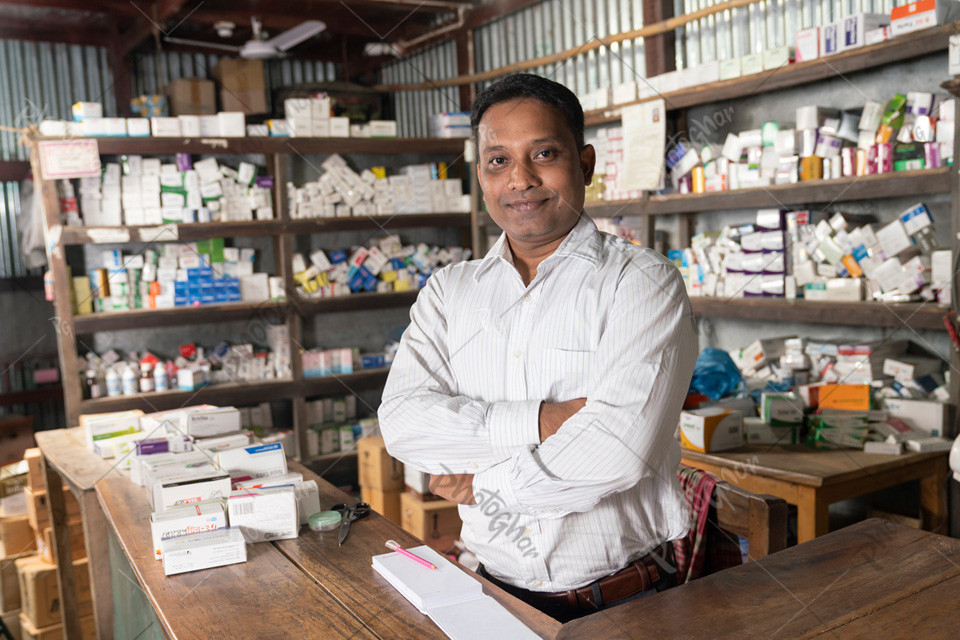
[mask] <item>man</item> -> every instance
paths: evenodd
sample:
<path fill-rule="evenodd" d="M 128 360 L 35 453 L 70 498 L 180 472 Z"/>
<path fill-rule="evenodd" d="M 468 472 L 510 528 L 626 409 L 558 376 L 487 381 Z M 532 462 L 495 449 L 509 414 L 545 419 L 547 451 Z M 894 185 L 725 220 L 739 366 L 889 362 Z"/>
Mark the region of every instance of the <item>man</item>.
<path fill-rule="evenodd" d="M 502 79 L 477 96 L 471 117 L 477 142 L 479 178 L 490 217 L 505 232 L 483 259 L 450 266 L 433 275 L 419 295 L 386 384 L 378 419 L 390 454 L 433 476 L 432 491 L 460 503 L 463 540 L 482 562 L 481 574 L 562 622 L 670 585 L 669 550 L 668 541 L 681 537 L 687 530 L 686 509 L 675 478 L 680 455 L 674 434 L 697 354 L 695 324 L 679 271 L 657 254 L 601 232 L 583 211 L 585 187 L 592 179 L 596 152 L 583 141 L 583 112 L 574 94 L 560 84 L 523 73 Z"/>

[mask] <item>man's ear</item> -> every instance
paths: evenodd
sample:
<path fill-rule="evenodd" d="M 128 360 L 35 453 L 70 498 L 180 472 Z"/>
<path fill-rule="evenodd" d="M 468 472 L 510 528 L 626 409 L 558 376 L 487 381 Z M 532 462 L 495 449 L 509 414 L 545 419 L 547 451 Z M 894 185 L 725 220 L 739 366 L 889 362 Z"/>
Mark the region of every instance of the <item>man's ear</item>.
<path fill-rule="evenodd" d="M 592 145 L 586 144 L 580 152 L 580 162 L 584 177 L 585 185 L 589 185 L 591 183 L 595 168 L 596 158 L 596 151 Z"/>

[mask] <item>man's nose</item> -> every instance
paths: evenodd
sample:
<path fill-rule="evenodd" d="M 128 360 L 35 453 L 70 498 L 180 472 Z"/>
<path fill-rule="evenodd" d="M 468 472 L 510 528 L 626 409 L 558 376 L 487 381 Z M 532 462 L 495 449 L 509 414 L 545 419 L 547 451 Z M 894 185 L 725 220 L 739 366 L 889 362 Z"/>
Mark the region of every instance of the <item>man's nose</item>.
<path fill-rule="evenodd" d="M 522 191 L 534 187 L 539 187 L 542 183 L 537 174 L 534 167 L 528 162 L 515 162 L 511 169 L 509 187 L 512 190 L 517 190 Z"/>

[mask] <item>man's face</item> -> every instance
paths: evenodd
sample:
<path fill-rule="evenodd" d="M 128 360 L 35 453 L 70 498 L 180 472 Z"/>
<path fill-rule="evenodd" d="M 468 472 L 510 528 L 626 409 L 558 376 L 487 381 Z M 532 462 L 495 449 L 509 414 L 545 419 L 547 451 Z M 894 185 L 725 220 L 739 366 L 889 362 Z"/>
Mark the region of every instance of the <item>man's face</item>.
<path fill-rule="evenodd" d="M 559 110 L 531 98 L 519 98 L 494 105 L 485 112 L 478 126 L 478 175 L 487 208 L 494 222 L 505 231 L 511 242 L 529 246 L 539 246 L 563 237 L 575 224 L 583 207 L 585 188 L 592 178 L 596 154 L 590 145 L 579 151 L 573 134 Z"/>

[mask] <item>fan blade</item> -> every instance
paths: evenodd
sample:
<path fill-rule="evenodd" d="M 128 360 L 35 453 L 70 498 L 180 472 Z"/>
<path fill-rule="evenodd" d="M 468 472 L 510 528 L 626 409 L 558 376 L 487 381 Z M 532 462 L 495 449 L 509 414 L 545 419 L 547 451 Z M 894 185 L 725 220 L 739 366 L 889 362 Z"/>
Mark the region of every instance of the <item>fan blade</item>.
<path fill-rule="evenodd" d="M 164 42 L 216 49 L 234 52 L 238 52 L 241 50 L 241 46 L 228 45 L 220 43 L 172 37 L 164 36 Z"/>
<path fill-rule="evenodd" d="M 325 30 L 326 26 L 324 22 L 316 20 L 311 20 L 302 23 L 295 27 L 283 32 L 276 36 L 266 41 L 266 43 L 280 51 L 285 51 L 293 47 L 307 39 Z"/>

